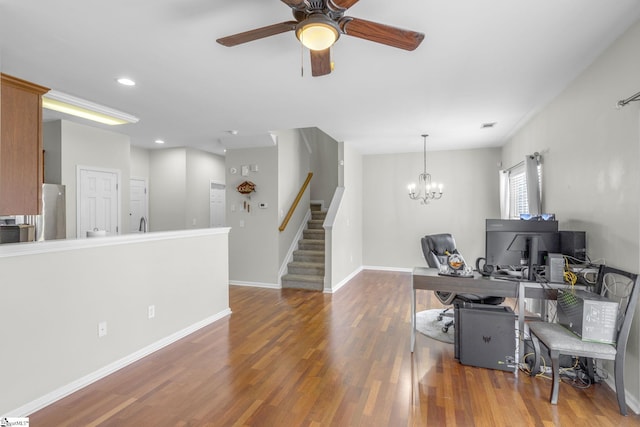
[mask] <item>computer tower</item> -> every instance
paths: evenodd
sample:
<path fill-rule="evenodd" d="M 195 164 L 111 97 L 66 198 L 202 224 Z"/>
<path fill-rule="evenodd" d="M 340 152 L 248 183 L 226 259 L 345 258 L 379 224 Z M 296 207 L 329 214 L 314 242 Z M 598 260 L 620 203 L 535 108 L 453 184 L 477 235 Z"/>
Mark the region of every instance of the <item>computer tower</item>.
<path fill-rule="evenodd" d="M 462 364 L 506 371 L 514 372 L 517 366 L 515 352 L 515 316 L 511 307 L 468 303 L 460 303 L 455 305 L 455 333 L 454 350 L 455 356 Z"/>
<path fill-rule="evenodd" d="M 559 231 L 560 237 L 560 253 L 569 257 L 568 262 L 574 264 L 586 261 L 586 233 L 583 231 Z"/>
<path fill-rule="evenodd" d="M 588 341 L 612 344 L 616 342 L 618 308 L 618 303 L 594 293 L 580 290 L 568 291 L 558 290 L 557 303 L 558 322 L 577 335 L 584 341 Z"/>

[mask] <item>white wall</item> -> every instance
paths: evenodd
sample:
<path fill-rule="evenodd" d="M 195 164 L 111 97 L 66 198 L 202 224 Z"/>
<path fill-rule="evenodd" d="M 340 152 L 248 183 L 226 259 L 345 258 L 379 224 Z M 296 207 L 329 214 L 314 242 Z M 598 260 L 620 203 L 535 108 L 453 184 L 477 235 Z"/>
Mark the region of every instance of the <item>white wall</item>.
<path fill-rule="evenodd" d="M 634 26 L 619 39 L 560 95 L 519 131 L 504 147 L 503 160 L 506 166 L 517 162 L 526 154 L 538 151 L 544 155 L 544 211 L 556 213 L 561 229 L 585 230 L 587 235 L 587 250 L 591 260 L 600 260 L 611 266 L 636 273 L 640 270 L 640 216 L 639 212 L 640 194 L 640 102 L 633 103 L 619 110 L 615 108 L 616 102 L 640 91 L 640 57 L 637 50 L 640 45 L 640 23 Z M 625 383 L 629 403 L 640 409 L 640 305 L 636 311 L 627 353 Z"/>
<path fill-rule="evenodd" d="M 363 199 L 363 160 L 362 155 L 342 142 L 339 146 L 339 160 L 344 160 L 344 165 L 339 168 L 342 169 L 344 193 L 333 223 L 330 240 L 330 275 L 329 288 L 324 291 L 334 291 L 344 284 L 345 280 L 357 273 L 363 264 L 363 212 L 364 208 Z"/>
<path fill-rule="evenodd" d="M 68 121 L 62 119 L 61 124 L 61 183 L 66 186 L 67 238 L 76 238 L 76 228 L 77 166 L 86 166 L 120 171 L 121 186 L 120 191 L 120 219 L 125 218 L 124 214 L 129 212 L 129 174 L 130 160 L 129 156 L 130 140 L 128 136 Z M 120 224 L 120 230 L 127 229 L 129 225 Z"/>
<path fill-rule="evenodd" d="M 150 150 L 149 195 L 149 231 L 156 231 L 179 230 L 185 228 L 185 209 L 187 197 L 186 188 L 186 152 L 184 148 L 171 148 L 173 149 Z"/>
<path fill-rule="evenodd" d="M 149 150 L 149 170 L 148 174 L 149 182 L 149 231 L 160 231 L 205 228 L 209 227 L 210 209 L 210 180 L 225 184 L 225 160 L 221 156 L 195 149 L 179 147 L 167 149 Z M 144 164 L 140 165 L 140 159 L 138 154 L 136 177 L 144 177 Z"/>
<path fill-rule="evenodd" d="M 131 177 L 145 178 L 148 180 L 150 173 L 150 150 L 145 149 L 134 146 L 130 146 L 130 173 Z"/>
<path fill-rule="evenodd" d="M 296 198 L 311 169 L 310 162 L 310 156 L 312 155 L 303 141 L 300 132 L 295 130 L 277 132 L 278 140 L 278 209 L 277 228 L 281 224 Z M 307 188 L 285 229 L 278 234 L 278 265 L 281 266 L 284 262 L 287 254 L 294 241 L 304 219 L 310 208 L 310 188 Z M 317 178 L 314 173 L 311 183 Z"/>
<path fill-rule="evenodd" d="M 427 152 L 427 169 L 434 181 L 444 183 L 444 194 L 442 198 L 424 205 L 409 198 L 407 187 L 409 183 L 416 182 L 423 169 L 423 152 L 413 153 L 363 156 L 363 262 L 365 266 L 411 269 L 415 266 L 426 266 L 419 241 L 425 234 L 452 233 L 459 249 L 467 262 L 473 264 L 477 257 L 484 256 L 485 218 L 499 218 L 498 175 L 498 163 L 500 159 L 500 148 Z"/>
<path fill-rule="evenodd" d="M 4 347 L 0 355 L 0 415 L 23 416 L 123 365 L 123 360 L 195 325 L 212 321 L 229 312 L 227 254 L 228 229 L 220 228 L 197 232 L 154 233 L 91 239 L 41 242 L 0 247 L 0 268 L 3 278 L 0 285 L 3 302 L 2 315 L 6 321 L 0 322 L 0 333 Z M 101 338 L 97 336 L 98 322 L 107 321 L 107 335 Z M 155 318 L 147 319 L 148 305 L 155 305 Z"/>
<path fill-rule="evenodd" d="M 186 149 L 186 195 L 187 199 L 186 203 L 185 222 L 186 220 L 185 228 L 204 228 L 209 227 L 210 221 L 210 184 L 212 180 L 222 184 L 225 184 L 225 159 L 221 156 L 194 149 Z"/>
<path fill-rule="evenodd" d="M 230 278 L 233 283 L 258 286 L 279 287 L 279 272 L 282 265 L 309 208 L 309 189 L 305 192 L 285 231 L 280 232 L 278 228 L 296 197 L 310 170 L 310 154 L 299 130 L 284 130 L 274 132 L 277 138 L 277 145 L 272 147 L 228 149 L 226 153 L 227 207 L 227 225 L 231 227 L 230 238 Z M 247 197 L 237 192 L 236 187 L 246 179 L 256 184 L 256 192 Z M 248 166 L 257 165 L 258 172 L 249 171 L 248 176 L 241 176 L 242 165 Z M 263 202 L 268 206 L 263 209 L 258 206 Z M 250 204 L 250 210 L 245 209 L 245 203 Z M 235 169 L 237 173 L 230 173 Z"/>
<path fill-rule="evenodd" d="M 227 225 L 232 228 L 229 237 L 229 279 L 234 283 L 253 284 L 261 286 L 277 287 L 279 266 L 278 233 L 278 151 L 276 146 L 270 147 L 239 149 L 228 149 L 226 153 L 226 215 Z M 247 197 L 236 191 L 237 186 L 246 180 L 256 183 L 256 192 Z M 249 172 L 249 176 L 241 176 L 241 165 L 258 165 L 258 172 Z M 259 203 L 267 203 L 268 209 L 259 209 Z M 245 202 L 250 205 L 250 209 L 245 209 Z M 233 174 L 229 171 L 234 168 L 238 171 Z"/>
<path fill-rule="evenodd" d="M 314 175 L 310 187 L 310 198 L 314 201 L 324 201 L 326 210 L 338 185 L 338 176 L 339 166 L 338 162 L 339 152 L 339 143 L 318 128 L 307 128 L 302 130 L 307 138 L 313 151 L 311 159 L 311 170 Z"/>

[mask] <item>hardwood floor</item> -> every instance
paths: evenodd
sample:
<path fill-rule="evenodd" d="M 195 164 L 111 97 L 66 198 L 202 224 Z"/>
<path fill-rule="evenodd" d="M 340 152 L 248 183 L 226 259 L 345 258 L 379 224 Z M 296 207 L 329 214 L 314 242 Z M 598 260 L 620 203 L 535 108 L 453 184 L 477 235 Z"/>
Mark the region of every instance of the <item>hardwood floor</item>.
<path fill-rule="evenodd" d="M 453 346 L 418 334 L 414 356 L 410 352 L 410 273 L 363 271 L 334 295 L 294 290 L 273 290 L 230 286 L 230 304 L 233 314 L 31 415 L 31 426 L 413 426 L 552 426 L 556 425 L 635 426 L 640 424 L 639 415 L 620 416 L 613 391 L 605 385 L 595 385 L 583 391 L 561 383 L 559 405 L 549 404 L 550 380 L 462 365 L 453 358 Z M 418 308 L 440 307 L 431 292 L 419 291 Z"/>

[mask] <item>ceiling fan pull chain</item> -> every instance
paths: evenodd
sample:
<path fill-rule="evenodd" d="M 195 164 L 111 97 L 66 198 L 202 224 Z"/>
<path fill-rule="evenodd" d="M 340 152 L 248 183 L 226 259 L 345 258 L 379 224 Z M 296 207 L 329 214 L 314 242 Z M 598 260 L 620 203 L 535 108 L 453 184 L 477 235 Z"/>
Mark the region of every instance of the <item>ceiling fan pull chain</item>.
<path fill-rule="evenodd" d="M 300 51 L 301 73 L 301 78 L 304 78 L 304 47 L 301 42 L 300 47 Z"/>

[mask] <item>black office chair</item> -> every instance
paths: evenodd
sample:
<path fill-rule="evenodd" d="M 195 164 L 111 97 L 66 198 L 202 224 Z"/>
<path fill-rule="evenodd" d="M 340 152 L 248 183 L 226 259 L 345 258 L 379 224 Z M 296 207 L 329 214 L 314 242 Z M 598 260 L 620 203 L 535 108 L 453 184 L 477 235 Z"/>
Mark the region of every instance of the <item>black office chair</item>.
<path fill-rule="evenodd" d="M 439 268 L 441 264 L 446 264 L 448 256 L 447 253 L 451 254 L 458 253 L 453 235 L 446 233 L 442 234 L 426 235 L 421 240 L 422 248 L 424 256 L 429 267 L 434 268 Z M 450 306 L 456 302 L 464 302 L 480 304 L 499 305 L 504 301 L 504 297 L 499 297 L 470 294 L 458 294 L 451 292 L 433 291 L 437 298 L 442 304 Z M 438 320 L 442 320 L 444 316 L 451 317 L 454 315 L 448 311 L 453 307 L 448 307 L 440 313 Z M 454 323 L 453 319 L 444 325 L 442 329 L 445 334 Z"/>

